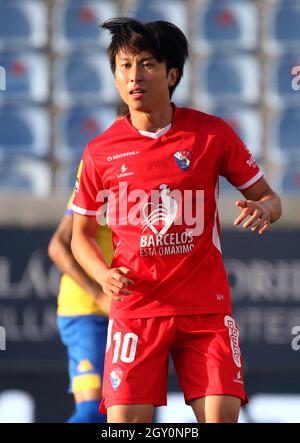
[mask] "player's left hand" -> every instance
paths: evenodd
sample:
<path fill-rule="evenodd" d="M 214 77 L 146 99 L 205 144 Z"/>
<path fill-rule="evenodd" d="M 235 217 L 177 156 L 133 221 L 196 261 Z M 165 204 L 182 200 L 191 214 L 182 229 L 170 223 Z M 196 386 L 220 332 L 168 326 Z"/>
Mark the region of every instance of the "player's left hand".
<path fill-rule="evenodd" d="M 264 234 L 270 226 L 270 214 L 268 210 L 267 205 L 260 201 L 244 200 L 236 200 L 236 206 L 240 208 L 242 212 L 234 221 L 234 225 L 238 225 L 242 222 L 249 217 L 247 221 L 243 225 L 244 228 L 251 228 L 252 233 L 259 230 L 259 234 Z"/>

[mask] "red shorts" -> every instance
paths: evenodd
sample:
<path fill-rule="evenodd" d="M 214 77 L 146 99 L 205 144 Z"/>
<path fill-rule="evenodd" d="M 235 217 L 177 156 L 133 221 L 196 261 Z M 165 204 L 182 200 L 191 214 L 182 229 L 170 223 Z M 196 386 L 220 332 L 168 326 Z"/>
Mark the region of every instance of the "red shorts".
<path fill-rule="evenodd" d="M 110 319 L 109 326 L 106 351 L 101 412 L 105 412 L 106 408 L 114 405 L 137 404 L 152 404 L 156 406 L 167 405 L 168 358 L 171 353 L 181 387 L 187 404 L 194 399 L 210 395 L 230 395 L 240 398 L 243 406 L 247 401 L 243 380 L 242 361 L 239 343 L 239 329 L 234 319 L 229 314 L 205 314 L 203 315 L 173 316 L 136 319 Z"/>

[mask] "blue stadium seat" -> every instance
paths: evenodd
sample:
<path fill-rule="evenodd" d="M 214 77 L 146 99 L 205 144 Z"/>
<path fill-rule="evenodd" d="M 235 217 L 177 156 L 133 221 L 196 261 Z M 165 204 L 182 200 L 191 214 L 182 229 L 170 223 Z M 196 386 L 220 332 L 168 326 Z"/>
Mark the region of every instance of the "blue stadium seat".
<path fill-rule="evenodd" d="M 200 9 L 200 14 L 198 20 L 198 27 L 196 39 L 199 43 L 201 48 L 205 47 L 217 49 L 227 48 L 251 50 L 256 48 L 257 42 L 257 11 L 256 6 L 249 1 L 225 1 L 219 2 L 209 2 L 204 8 Z"/>
<path fill-rule="evenodd" d="M 217 105 L 230 102 L 235 102 L 249 104 L 255 104 L 259 98 L 259 76 L 258 63 L 255 57 L 250 55 L 233 55 L 223 53 L 217 54 L 200 61 L 198 69 L 197 97 L 201 105 L 213 104 Z"/>
<path fill-rule="evenodd" d="M 187 31 L 187 10 L 186 6 L 183 1 L 177 0 L 154 0 L 150 1 L 146 0 L 137 0 L 129 7 L 127 15 L 136 18 L 144 22 L 160 20 L 168 21 L 177 25 L 185 34 Z"/>
<path fill-rule="evenodd" d="M 226 121 L 236 132 L 246 145 L 257 160 L 261 159 L 262 151 L 262 123 L 260 115 L 257 109 L 235 107 L 233 108 L 228 108 L 220 107 L 214 109 L 211 113 L 220 117 Z"/>
<path fill-rule="evenodd" d="M 299 103 L 300 94 L 299 90 L 293 90 L 293 80 L 296 76 L 292 72 L 293 68 L 299 66 L 297 72 L 300 73 L 300 55 L 299 51 L 294 53 L 287 53 L 279 57 L 274 57 L 271 61 L 266 72 L 267 98 L 270 106 L 279 106 L 282 104 L 295 104 Z M 297 84 L 300 84 L 298 80 Z"/>
<path fill-rule="evenodd" d="M 98 107 L 80 107 L 72 108 L 64 114 L 58 118 L 56 128 L 56 157 L 62 160 L 71 160 L 80 158 L 81 155 L 88 141 L 94 138 L 112 124 L 116 116 L 115 107 Z"/>
<path fill-rule="evenodd" d="M 44 109 L 36 107 L 26 107 L 22 108 L 10 107 L 0 107 L 0 153 L 4 153 L 9 156 L 12 155 L 21 154 L 31 156 L 47 156 L 49 147 L 49 118 L 47 113 Z"/>
<path fill-rule="evenodd" d="M 295 1 L 283 2 L 280 3 L 271 10 L 271 13 L 266 16 L 267 24 L 267 38 L 271 47 L 286 49 L 299 49 L 300 41 L 300 2 L 296 0 Z"/>
<path fill-rule="evenodd" d="M 280 113 L 277 117 L 272 119 L 271 125 L 271 129 L 270 144 L 272 148 L 280 152 L 288 159 L 296 158 L 300 156 L 299 139 L 300 141 L 300 106 L 296 107 L 290 107 Z"/>
<path fill-rule="evenodd" d="M 52 44 L 57 51 L 69 49 L 76 49 L 80 48 L 106 46 L 109 38 L 108 33 L 103 32 L 99 27 L 104 20 L 118 16 L 118 10 L 115 2 L 107 0 L 93 1 L 85 0 L 67 1 L 56 2 L 53 17 L 53 26 L 54 30 Z"/>
<path fill-rule="evenodd" d="M 113 75 L 110 69 L 106 55 L 97 53 L 74 53 L 70 56 L 59 60 L 56 66 L 55 75 L 55 80 L 54 99 L 57 104 L 61 105 L 108 102 L 114 102 L 117 97 Z"/>
<path fill-rule="evenodd" d="M 0 66 L 5 67 L 6 77 L 6 90 L 1 92 L 0 97 L 0 101 L 7 102 L 25 100 L 29 101 L 42 102 L 47 100 L 49 93 L 48 64 L 47 58 L 43 54 L 21 51 L 23 52 L 8 52 L 0 53 Z"/>
<path fill-rule="evenodd" d="M 15 46 L 20 46 L 43 47 L 47 41 L 47 8 L 44 2 L 29 0 L 23 1 L 9 0 L 0 0 L 0 49 L 5 48 L 11 48 Z"/>
<path fill-rule="evenodd" d="M 31 159 L 20 157 L 15 158 L 9 157 L 10 158 L 5 158 L 0 161 L 0 192 L 8 192 L 29 193 L 39 196 L 44 196 L 49 194 L 51 185 L 51 172 L 49 166 L 46 162 L 40 161 L 36 159 Z"/>

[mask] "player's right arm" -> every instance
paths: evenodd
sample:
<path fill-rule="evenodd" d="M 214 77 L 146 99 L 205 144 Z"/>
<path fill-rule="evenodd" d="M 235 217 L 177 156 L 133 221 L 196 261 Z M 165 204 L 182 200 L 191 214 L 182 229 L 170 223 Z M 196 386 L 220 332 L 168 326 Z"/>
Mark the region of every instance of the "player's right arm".
<path fill-rule="evenodd" d="M 73 231 L 71 245 L 74 256 L 83 269 L 102 286 L 103 290 L 108 296 L 122 302 L 122 296 L 131 294 L 129 290 L 125 289 L 129 285 L 134 282 L 126 277 L 126 275 L 129 271 L 126 267 L 113 268 L 109 268 L 106 263 L 102 252 L 95 239 L 95 234 L 98 226 L 96 217 L 90 217 L 74 213 L 73 222 Z"/>

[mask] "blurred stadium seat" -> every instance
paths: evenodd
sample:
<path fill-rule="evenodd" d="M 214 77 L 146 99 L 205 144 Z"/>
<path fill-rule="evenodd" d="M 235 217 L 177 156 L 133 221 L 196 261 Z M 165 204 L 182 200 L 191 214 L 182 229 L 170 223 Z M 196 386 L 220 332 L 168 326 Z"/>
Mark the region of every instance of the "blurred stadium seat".
<path fill-rule="evenodd" d="M 292 69 L 296 66 L 300 66 L 300 51 L 293 53 L 285 53 L 282 55 L 277 57 L 273 57 L 269 64 L 266 73 L 266 91 L 268 104 L 275 107 L 286 104 L 295 104 L 299 103 L 299 95 L 298 91 L 293 90 L 292 84 L 293 78 L 296 76 L 292 73 Z M 299 25 L 300 27 L 300 20 Z"/>
<path fill-rule="evenodd" d="M 148 0 L 137 0 L 133 2 L 128 10 L 128 16 L 133 17 L 145 22 L 151 21 L 162 20 L 168 21 L 177 25 L 185 34 L 188 28 L 187 23 L 187 10 L 185 2 L 180 0 L 152 0 L 151 2 Z"/>
<path fill-rule="evenodd" d="M 287 162 L 287 163 L 281 179 L 281 187 L 280 191 L 283 193 L 287 193 L 289 194 L 293 193 L 298 195 L 299 197 L 300 193 L 300 154 L 298 160 L 299 161 Z"/>
<path fill-rule="evenodd" d="M 49 120 L 47 112 L 44 109 L 36 107 L 26 107 L 20 108 L 4 106 L 0 108 L 0 153 L 10 156 L 17 155 L 40 156 L 47 156 L 48 154 L 50 136 L 49 129 Z"/>
<path fill-rule="evenodd" d="M 105 46 L 109 38 L 108 34 L 100 30 L 99 25 L 107 19 L 118 16 L 118 10 L 115 2 L 106 0 L 94 1 L 72 0 L 74 1 L 60 1 L 56 2 L 53 15 L 53 27 L 54 31 L 53 36 L 52 43 L 55 50 L 60 51 L 68 49 Z"/>
<path fill-rule="evenodd" d="M 1 93 L 0 98 L 0 102 L 9 102 L 19 100 L 23 100 L 39 102 L 44 102 L 48 99 L 49 93 L 49 69 L 48 60 L 45 55 L 39 53 L 27 52 L 21 51 L 23 52 L 6 52 L 0 53 L 0 65 L 4 67 L 6 71 L 6 90 Z"/>
<path fill-rule="evenodd" d="M 96 107 L 89 106 L 88 108 L 80 107 L 72 108 L 57 118 L 56 133 L 56 147 L 55 151 L 57 158 L 64 160 L 75 160 L 79 159 L 88 141 L 94 138 L 112 124 L 116 116 L 115 108 L 102 106 Z"/>
<path fill-rule="evenodd" d="M 179 105 L 186 106 L 190 102 L 191 98 L 191 90 L 190 86 L 191 78 L 191 66 L 189 62 L 188 61 L 185 65 L 184 69 L 184 73 L 179 84 L 176 88 L 173 96 L 172 97 L 172 101 L 173 101 Z"/>
<path fill-rule="evenodd" d="M 19 1 L 21 0 L 0 0 L 0 49 L 5 48 L 11 48 L 15 46 L 21 46 L 42 47 L 46 45 L 47 41 L 47 8 L 45 3 L 41 1 L 33 0 Z"/>
<path fill-rule="evenodd" d="M 259 86 L 260 82 L 258 64 L 257 60 L 254 56 L 248 55 L 235 55 L 223 53 L 219 53 L 206 58 L 199 63 L 198 69 L 196 69 L 197 80 L 196 84 L 197 92 L 197 97 L 201 105 L 214 104 L 219 105 L 227 102 L 231 102 L 249 104 L 255 104 L 259 98 Z"/>
<path fill-rule="evenodd" d="M 201 8 L 197 20 L 197 29 L 196 42 L 200 45 L 198 49 L 208 48 L 219 49 L 226 48 L 250 50 L 255 49 L 257 45 L 257 12 L 256 7 L 251 1 L 211 1 Z"/>
<path fill-rule="evenodd" d="M 212 114 L 217 115 L 223 119 L 234 129 L 257 160 L 261 159 L 262 151 L 262 124 L 261 117 L 257 109 L 236 107 L 232 108 L 228 107 L 229 108 L 214 108 Z"/>
<path fill-rule="evenodd" d="M 75 159 L 71 162 L 61 163 L 55 174 L 54 179 L 54 189 L 59 192 L 70 192 L 74 187 L 76 179 L 76 175 L 77 173 L 80 160 L 80 156 L 79 155 L 76 161 Z"/>
<path fill-rule="evenodd" d="M 300 157 L 299 139 L 300 131 L 300 106 L 296 107 L 290 107 L 286 109 L 279 113 L 276 117 L 272 119 L 271 125 L 270 144 L 271 148 L 282 153 L 285 158 L 290 159 Z"/>
<path fill-rule="evenodd" d="M 241 194 L 240 193 L 232 184 L 228 182 L 228 181 L 225 177 L 221 176 L 219 176 L 219 193 L 225 193 L 233 195 L 236 195 L 238 199 L 239 198 Z"/>
<path fill-rule="evenodd" d="M 97 53 L 74 53 L 67 57 L 61 57 L 57 62 L 55 72 L 55 80 L 54 99 L 57 104 L 62 106 L 72 104 L 79 104 L 88 103 L 92 104 L 104 102 L 113 102 L 117 97 L 114 81 L 106 55 Z"/>
<path fill-rule="evenodd" d="M 300 4 L 299 0 L 295 0 L 293 1 L 284 1 L 280 2 L 271 9 L 270 13 L 265 15 L 266 25 L 266 37 L 268 41 L 267 43 L 270 49 L 299 49 L 300 41 Z"/>
<path fill-rule="evenodd" d="M 13 192 L 17 191 L 21 193 L 24 192 L 39 196 L 44 196 L 50 193 L 51 186 L 51 173 L 49 165 L 45 162 L 35 159 L 28 159 L 28 157 L 4 157 L 0 160 L 0 192 Z"/>

